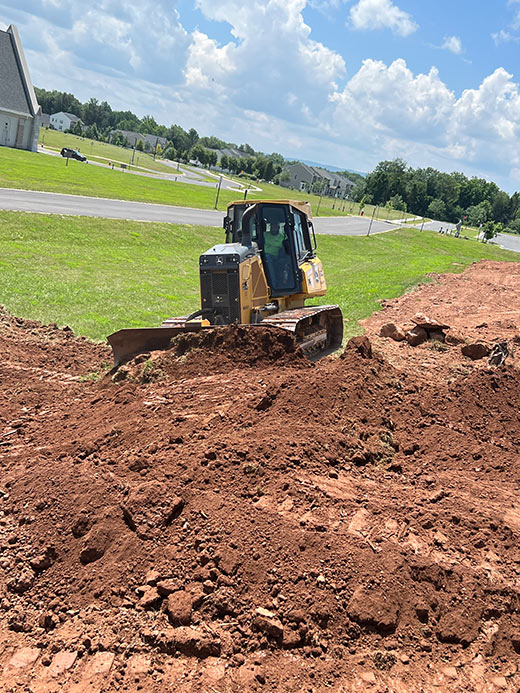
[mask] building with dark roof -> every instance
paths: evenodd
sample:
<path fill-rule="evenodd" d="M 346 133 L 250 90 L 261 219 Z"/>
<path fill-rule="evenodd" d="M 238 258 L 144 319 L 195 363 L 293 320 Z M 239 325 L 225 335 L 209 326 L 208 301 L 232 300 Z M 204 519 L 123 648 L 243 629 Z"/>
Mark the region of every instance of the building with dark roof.
<path fill-rule="evenodd" d="M 33 151 L 37 151 L 39 131 L 41 122 L 41 108 L 38 103 L 30 77 L 18 32 L 15 26 L 11 25 L 6 31 L 0 31 L 0 145 Z"/>

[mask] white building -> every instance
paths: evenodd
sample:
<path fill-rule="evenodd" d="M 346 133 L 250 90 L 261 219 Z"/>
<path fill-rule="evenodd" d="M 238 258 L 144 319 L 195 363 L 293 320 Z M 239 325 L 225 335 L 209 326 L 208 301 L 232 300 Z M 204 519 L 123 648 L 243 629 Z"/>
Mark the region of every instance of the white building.
<path fill-rule="evenodd" d="M 72 129 L 79 120 L 81 122 L 80 118 L 76 115 L 65 112 L 58 112 L 50 115 L 49 124 L 56 130 L 63 131 Z"/>
<path fill-rule="evenodd" d="M 6 31 L 0 30 L 0 145 L 33 151 L 37 151 L 39 133 L 41 121 L 41 108 L 38 103 L 30 77 L 18 32 L 15 26 L 11 25 Z"/>

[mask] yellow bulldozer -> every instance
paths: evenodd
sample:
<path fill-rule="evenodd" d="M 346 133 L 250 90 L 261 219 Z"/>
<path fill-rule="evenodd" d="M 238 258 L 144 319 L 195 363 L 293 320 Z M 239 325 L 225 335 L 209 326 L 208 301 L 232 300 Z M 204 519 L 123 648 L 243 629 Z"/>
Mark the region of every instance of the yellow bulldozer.
<path fill-rule="evenodd" d="M 292 333 L 303 352 L 314 360 L 332 352 L 341 346 L 343 331 L 343 320 L 340 308 L 336 305 L 305 306 L 305 300 L 326 295 L 326 283 L 322 265 L 316 254 L 316 242 L 310 205 L 306 202 L 287 200 L 234 201 L 228 205 L 224 221 L 225 243 L 216 245 L 201 255 L 199 260 L 201 307 L 189 316 L 169 318 L 163 322 L 161 327 L 150 328 L 122 329 L 110 335 L 108 341 L 113 350 L 114 368 L 144 352 L 168 348 L 171 338 L 183 332 L 193 332 L 230 324 L 251 325 L 261 329 L 281 329 Z"/>

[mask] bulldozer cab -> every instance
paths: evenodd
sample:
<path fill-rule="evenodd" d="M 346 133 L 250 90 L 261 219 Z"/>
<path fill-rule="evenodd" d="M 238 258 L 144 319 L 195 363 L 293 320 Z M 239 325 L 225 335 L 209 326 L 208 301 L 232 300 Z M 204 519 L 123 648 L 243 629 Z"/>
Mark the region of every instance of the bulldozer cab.
<path fill-rule="evenodd" d="M 244 245 L 254 245 L 260 253 L 271 291 L 271 297 L 283 296 L 299 292 L 301 287 L 301 274 L 298 267 L 307 259 L 315 256 L 315 245 L 311 240 L 307 215 L 304 210 L 285 202 L 234 203 L 228 209 L 228 214 L 224 222 L 227 242 L 238 242 Z M 249 209 L 250 213 L 244 214 Z"/>

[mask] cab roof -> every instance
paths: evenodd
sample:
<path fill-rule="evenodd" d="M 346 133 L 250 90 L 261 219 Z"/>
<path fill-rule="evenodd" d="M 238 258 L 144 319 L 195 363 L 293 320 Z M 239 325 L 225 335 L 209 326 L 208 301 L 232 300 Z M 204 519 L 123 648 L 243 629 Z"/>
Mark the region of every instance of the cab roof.
<path fill-rule="evenodd" d="M 305 201 L 297 200 L 261 199 L 259 200 L 242 200 L 230 202 L 227 206 L 228 211 L 231 207 L 240 205 L 251 206 L 258 203 L 275 204 L 285 206 L 293 206 L 307 216 L 307 218 L 312 219 L 313 217 L 310 203 Z"/>

